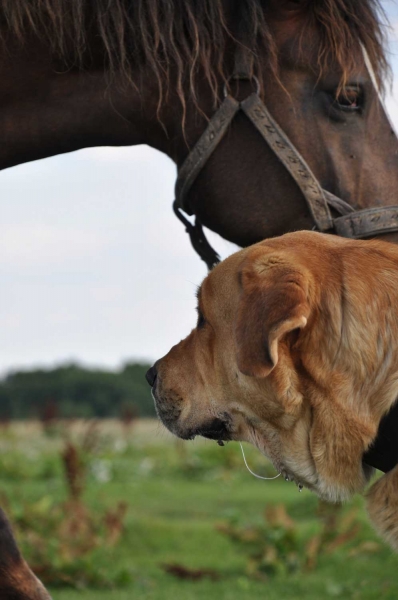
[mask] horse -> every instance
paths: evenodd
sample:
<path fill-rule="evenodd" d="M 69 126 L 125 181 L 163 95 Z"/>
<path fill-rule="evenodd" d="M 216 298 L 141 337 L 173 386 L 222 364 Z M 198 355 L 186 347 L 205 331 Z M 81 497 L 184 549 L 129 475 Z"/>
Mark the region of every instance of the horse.
<path fill-rule="evenodd" d="M 397 243 L 395 204 L 398 193 L 398 141 L 382 105 L 381 94 L 388 77 L 382 7 L 378 0 L 169 0 L 0 0 L 1 87 L 0 94 L 0 168 L 93 146 L 126 146 L 144 143 L 168 155 L 181 170 L 226 98 L 236 111 L 201 167 L 184 197 L 183 208 L 198 217 L 198 232 L 202 224 L 242 247 L 292 230 L 320 228 L 318 221 L 299 184 L 243 109 L 245 100 L 254 96 L 273 118 L 274 126 L 283 128 L 282 136 L 294 151 L 329 202 L 322 230 L 334 231 L 334 223 L 343 211 L 376 209 L 375 213 L 365 213 L 376 227 L 365 232 Z M 13 598 L 30 598 L 21 589 L 16 582 Z M 376 225 L 384 220 L 380 209 L 387 208 L 388 226 Z"/>

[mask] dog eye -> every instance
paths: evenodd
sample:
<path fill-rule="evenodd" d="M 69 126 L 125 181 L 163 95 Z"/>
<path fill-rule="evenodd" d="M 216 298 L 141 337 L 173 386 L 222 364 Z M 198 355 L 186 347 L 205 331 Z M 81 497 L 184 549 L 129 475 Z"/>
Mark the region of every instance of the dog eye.
<path fill-rule="evenodd" d="M 200 329 L 204 327 L 206 323 L 206 321 L 203 314 L 199 308 L 197 308 L 198 317 L 197 322 L 197 328 Z"/>

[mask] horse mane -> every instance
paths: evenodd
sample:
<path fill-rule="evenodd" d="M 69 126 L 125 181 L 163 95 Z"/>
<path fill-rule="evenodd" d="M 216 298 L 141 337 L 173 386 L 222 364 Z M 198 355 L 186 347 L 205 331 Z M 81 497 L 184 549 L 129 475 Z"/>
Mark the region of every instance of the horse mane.
<path fill-rule="evenodd" d="M 68 65 L 84 68 L 90 55 L 90 45 L 93 39 L 105 58 L 107 70 L 111 73 L 118 73 L 134 84 L 132 73 L 137 74 L 137 64 L 142 72 L 154 76 L 159 90 L 159 106 L 163 101 L 171 84 L 176 87 L 178 95 L 184 107 L 188 96 L 196 103 L 197 72 L 201 71 L 208 83 L 216 104 L 220 88 L 220 80 L 225 82 L 230 74 L 226 69 L 225 55 L 232 42 L 240 42 L 249 48 L 255 57 L 261 57 L 261 63 L 268 61 L 273 70 L 277 73 L 277 54 L 273 38 L 267 25 L 266 12 L 269 0 L 0 0 L 0 36 L 10 32 L 23 42 L 32 32 L 51 45 L 52 51 Z M 321 72 L 327 70 L 332 61 L 337 62 L 342 71 L 342 84 L 347 81 L 355 66 L 355 54 L 359 40 L 366 49 L 381 87 L 388 69 L 384 46 L 385 36 L 382 23 L 385 16 L 379 0 L 307 0 L 308 21 L 316 24 L 320 33 L 319 64 Z M 244 23 L 245 39 L 230 25 L 234 23 Z"/>

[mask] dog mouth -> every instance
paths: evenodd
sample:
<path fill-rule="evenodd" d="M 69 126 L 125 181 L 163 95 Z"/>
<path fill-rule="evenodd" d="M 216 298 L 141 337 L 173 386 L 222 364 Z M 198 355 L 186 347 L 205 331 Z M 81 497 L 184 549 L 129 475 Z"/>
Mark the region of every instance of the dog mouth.
<path fill-rule="evenodd" d="M 194 440 L 198 435 L 210 440 L 214 440 L 220 442 L 232 440 L 232 434 L 231 429 L 232 421 L 231 416 L 227 413 L 223 413 L 218 416 L 213 418 L 194 428 L 187 428 L 180 424 L 180 418 L 182 411 L 181 402 L 177 402 L 173 397 L 172 401 L 159 394 L 156 388 L 158 386 L 152 386 L 151 391 L 158 417 L 169 431 L 181 439 L 186 440 Z"/>
<path fill-rule="evenodd" d="M 229 414 L 222 417 L 224 418 L 214 418 L 209 422 L 202 425 L 185 433 L 179 433 L 179 435 L 182 439 L 191 440 L 195 439 L 195 437 L 200 436 L 210 440 L 220 441 L 231 441 L 230 420 Z"/>

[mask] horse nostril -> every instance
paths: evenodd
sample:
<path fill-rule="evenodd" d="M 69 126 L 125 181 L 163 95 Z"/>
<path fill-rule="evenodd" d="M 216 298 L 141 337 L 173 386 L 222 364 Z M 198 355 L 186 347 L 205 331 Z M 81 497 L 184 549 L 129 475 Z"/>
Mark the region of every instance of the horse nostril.
<path fill-rule="evenodd" d="M 145 377 L 149 385 L 152 387 L 154 386 L 156 381 L 157 375 L 157 370 L 155 365 L 154 365 L 147 371 Z"/>

